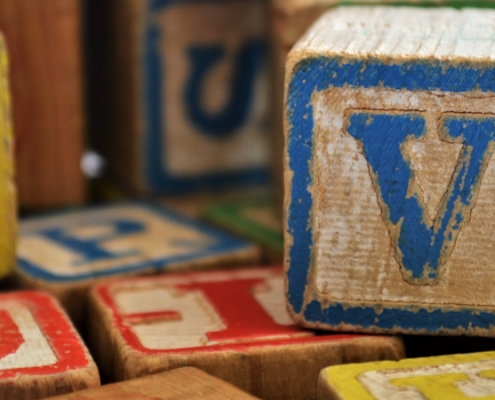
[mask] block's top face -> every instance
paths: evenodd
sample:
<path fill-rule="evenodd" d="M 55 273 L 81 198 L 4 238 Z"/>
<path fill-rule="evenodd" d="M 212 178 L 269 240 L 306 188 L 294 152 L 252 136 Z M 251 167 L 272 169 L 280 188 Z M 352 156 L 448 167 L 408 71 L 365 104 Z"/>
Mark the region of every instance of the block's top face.
<path fill-rule="evenodd" d="M 233 238 L 192 220 L 158 207 L 138 203 L 116 205 L 87 209 L 50 216 L 26 219 L 21 222 L 18 250 L 18 261 L 19 269 L 28 276 L 50 282 L 73 282 L 127 273 L 136 273 L 168 268 L 172 269 L 190 265 L 211 264 L 213 260 L 225 261 L 232 257 L 256 251 L 252 245 L 244 241 Z"/>
<path fill-rule="evenodd" d="M 283 253 L 283 232 L 282 219 L 276 211 L 277 204 L 270 198 L 264 197 L 235 202 L 221 202 L 211 205 L 204 209 L 203 213 L 204 217 L 217 224 L 256 241 L 274 251 Z"/>
<path fill-rule="evenodd" d="M 371 9 L 340 9 L 326 15 L 311 28 L 289 57 L 286 103 L 286 120 L 288 151 L 287 220 L 288 299 L 293 311 L 302 322 L 333 328 L 374 331 L 439 332 L 495 335 L 495 318 L 489 308 L 495 306 L 491 291 L 479 291 L 479 282 L 494 288 L 495 276 L 490 272 L 494 253 L 490 238 L 495 234 L 495 209 L 491 198 L 495 187 L 495 160 L 492 156 L 495 126 L 495 64 L 490 50 L 495 42 L 487 32 L 495 27 L 494 12 L 489 10 L 402 9 L 380 7 Z M 479 32 L 473 21 L 475 15 L 479 22 Z M 433 24 L 428 30 L 422 19 Z"/>
<path fill-rule="evenodd" d="M 324 7 L 329 8 L 341 5 L 384 5 L 384 0 L 274 0 L 272 3 L 275 9 L 289 14 L 296 13 L 301 10 L 307 9 L 311 7 Z M 390 6 L 400 6 L 415 6 L 424 7 L 435 6 L 468 7 L 489 7 L 495 4 L 492 0 L 422 0 L 389 0 L 385 3 Z"/>
<path fill-rule="evenodd" d="M 111 329 L 125 345 L 135 351 L 146 354 L 208 352 L 231 350 L 246 350 L 257 347 L 328 342 L 336 342 L 360 337 L 353 335 L 336 335 L 314 336 L 314 332 L 303 329 L 294 325 L 286 311 L 285 306 L 283 273 L 281 268 L 272 268 L 200 273 L 178 274 L 149 278 L 128 279 L 119 282 L 98 285 L 93 292 L 98 302 L 111 322 Z"/>
<path fill-rule="evenodd" d="M 357 364 L 351 364 L 329 367 L 321 372 L 319 385 L 325 387 L 325 392 L 334 394 L 332 398 L 347 400 L 359 398 L 365 400 L 406 399 L 442 399 L 493 398 L 495 394 L 495 385 L 493 379 L 495 375 L 495 352 L 478 353 L 413 359 L 406 359 L 396 362 L 387 361 Z"/>
<path fill-rule="evenodd" d="M 70 323 L 62 310 L 50 296 L 40 292 L 18 292 L 0 294 L 0 379 L 6 379 L 21 376 L 30 376 L 37 377 L 58 374 L 95 367 L 81 340 Z"/>
<path fill-rule="evenodd" d="M 363 59 L 374 58 L 386 60 L 389 65 L 391 61 L 424 60 L 463 61 L 476 62 L 495 62 L 495 39 L 492 34 L 495 24 L 495 11 L 490 10 L 468 9 L 458 10 L 446 8 L 435 8 L 427 9 L 408 7 L 342 7 L 324 14 L 294 47 L 291 53 L 301 53 L 329 57 L 333 56 Z"/>

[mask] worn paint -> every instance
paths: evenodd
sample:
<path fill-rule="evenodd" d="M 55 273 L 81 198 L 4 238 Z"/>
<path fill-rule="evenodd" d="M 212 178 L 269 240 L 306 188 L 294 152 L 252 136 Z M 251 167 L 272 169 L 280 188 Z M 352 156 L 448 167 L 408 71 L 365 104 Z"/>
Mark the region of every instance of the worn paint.
<path fill-rule="evenodd" d="M 0 295 L 1 304 L 0 309 L 3 323 L 8 322 L 7 326 L 16 327 L 8 332 L 4 329 L 0 331 L 3 335 L 0 339 L 1 344 L 0 353 L 0 378 L 6 379 L 21 375 L 36 376 L 50 375 L 90 367 L 90 361 L 81 341 L 68 321 L 68 319 L 50 296 L 42 293 L 32 292 L 19 292 L 17 293 L 6 293 Z"/>
<path fill-rule="evenodd" d="M 310 57 L 301 61 L 294 66 L 288 88 L 287 100 L 288 144 L 289 168 L 295 173 L 291 183 L 290 203 L 288 207 L 288 235 L 292 236 L 294 241 L 288 250 L 290 261 L 288 268 L 288 300 L 294 312 L 313 324 L 325 324 L 339 327 L 339 323 L 362 325 L 353 318 L 339 319 L 330 317 L 335 310 L 345 308 L 348 316 L 354 306 L 340 302 L 333 303 L 332 310 L 327 313 L 317 298 L 306 307 L 312 300 L 313 294 L 305 291 L 311 283 L 311 257 L 313 250 L 313 238 L 312 215 L 313 202 L 311 187 L 313 177 L 311 168 L 314 144 L 313 140 L 314 128 L 314 112 L 312 100 L 315 93 L 334 88 L 374 88 L 386 90 L 409 91 L 430 91 L 458 93 L 475 91 L 481 94 L 493 92 L 495 88 L 495 68 L 487 64 L 479 63 L 449 63 L 437 60 L 425 61 L 390 62 L 384 63 L 372 57 L 366 60 L 336 57 Z M 471 322 L 482 329 L 488 329 L 490 325 L 485 318 L 488 313 L 479 318 L 477 311 L 456 311 L 458 324 L 452 330 L 469 328 Z M 430 315 L 428 319 L 413 319 L 418 324 L 408 329 L 418 332 L 424 330 L 434 332 L 442 330 L 442 307 L 438 304 L 436 311 Z M 479 165 L 478 173 L 463 171 L 471 175 L 474 185 L 482 174 L 485 150 L 480 146 L 481 157 L 475 158 L 472 166 Z M 366 307 L 366 318 L 383 320 L 378 311 L 373 307 Z M 393 310 L 394 317 L 399 320 L 411 311 Z M 465 148 L 464 158 L 468 160 L 470 149 Z M 384 304 L 378 302 L 375 308 L 381 310 Z M 471 198 L 467 193 L 464 202 L 465 206 Z M 424 269 L 420 268 L 416 276 L 421 276 Z M 385 329 L 386 323 L 381 322 L 381 327 Z M 453 122 L 446 122 L 454 129 Z M 422 210 L 421 219 L 426 215 Z M 487 156 L 492 151 L 487 149 Z M 470 207 L 466 205 L 464 212 Z"/>
<path fill-rule="evenodd" d="M 397 400 L 406 398 L 435 400 L 446 399 L 468 399 L 472 398 L 495 399 L 495 383 L 493 379 L 495 372 L 495 352 L 490 352 L 480 353 L 411 359 L 407 359 L 397 362 L 378 362 L 337 366 L 330 367 L 323 370 L 320 376 L 319 388 L 321 398 L 332 393 L 333 397 L 343 400 L 360 398 L 364 400 L 381 399 Z"/>

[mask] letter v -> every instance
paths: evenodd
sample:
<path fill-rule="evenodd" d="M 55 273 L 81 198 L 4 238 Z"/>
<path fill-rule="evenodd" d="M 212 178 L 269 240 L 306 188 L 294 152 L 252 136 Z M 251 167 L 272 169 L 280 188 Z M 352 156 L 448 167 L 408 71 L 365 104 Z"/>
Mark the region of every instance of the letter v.
<path fill-rule="evenodd" d="M 463 224 L 469 217 L 476 200 L 481 181 L 494 147 L 495 118 L 480 115 L 460 116 L 446 114 L 441 121 L 440 137 L 443 141 L 463 143 L 463 148 L 450 182 L 441 202 L 435 219 L 432 223 L 427 215 L 426 206 L 421 194 L 410 190 L 414 175 L 410 165 L 403 157 L 400 147 L 410 138 L 418 138 L 426 134 L 426 122 L 419 113 L 384 113 L 354 112 L 350 117 L 348 133 L 362 144 L 364 155 L 369 165 L 372 179 L 382 211 L 382 216 L 388 228 L 392 240 L 395 256 L 400 265 L 404 278 L 411 283 L 423 285 L 433 285 L 437 283 L 440 276 L 441 269 L 452 253 L 459 232 Z"/>

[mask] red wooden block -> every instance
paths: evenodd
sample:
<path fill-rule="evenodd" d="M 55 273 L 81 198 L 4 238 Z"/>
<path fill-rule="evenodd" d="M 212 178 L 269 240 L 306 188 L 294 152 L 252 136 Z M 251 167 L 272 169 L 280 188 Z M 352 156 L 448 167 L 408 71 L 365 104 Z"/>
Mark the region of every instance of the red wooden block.
<path fill-rule="evenodd" d="M 0 295 L 0 399 L 37 399 L 98 386 L 100 384 L 98 371 L 84 344 L 57 302 L 49 295 L 39 292 L 13 292 Z"/>
<path fill-rule="evenodd" d="M 91 294 L 91 344 L 103 373 L 118 381 L 185 366 L 197 367 L 261 398 L 309 399 L 315 397 L 319 371 L 327 364 L 383 359 L 399 359 L 403 353 L 402 341 L 394 337 L 354 335 L 319 335 L 294 325 L 288 316 L 285 305 L 283 272 L 281 268 L 269 268 L 167 275 L 162 277 L 129 279 L 97 286 Z"/>

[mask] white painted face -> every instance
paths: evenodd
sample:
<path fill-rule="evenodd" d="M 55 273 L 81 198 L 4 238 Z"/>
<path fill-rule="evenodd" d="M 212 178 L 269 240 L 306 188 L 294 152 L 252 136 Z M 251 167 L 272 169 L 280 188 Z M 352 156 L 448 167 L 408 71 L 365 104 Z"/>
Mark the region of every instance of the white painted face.
<path fill-rule="evenodd" d="M 1 333 L 0 358 L 0 370 L 8 370 L 20 368 L 39 367 L 47 366 L 57 363 L 57 358 L 28 307 L 16 301 L 6 301 L 0 305 L 0 327 L 6 331 Z M 3 334 L 8 332 L 8 336 Z"/>

